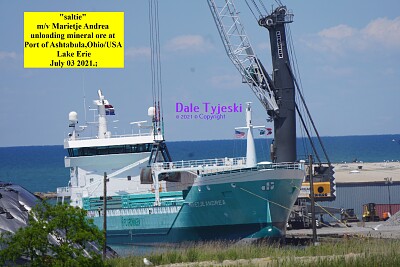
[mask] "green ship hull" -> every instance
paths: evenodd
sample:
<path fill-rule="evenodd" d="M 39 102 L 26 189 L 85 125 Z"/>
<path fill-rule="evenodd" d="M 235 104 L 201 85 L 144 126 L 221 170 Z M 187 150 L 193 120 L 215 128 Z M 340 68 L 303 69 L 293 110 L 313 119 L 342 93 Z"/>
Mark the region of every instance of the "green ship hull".
<path fill-rule="evenodd" d="M 262 170 L 255 168 L 237 171 L 236 173 L 220 173 L 199 177 L 189 190 L 170 192 L 160 192 L 161 202 L 159 206 L 154 206 L 154 194 L 131 195 L 119 197 L 114 197 L 108 202 L 107 221 L 107 244 L 145 244 L 176 243 L 188 241 L 231 240 L 251 240 L 265 238 L 280 238 L 284 236 L 286 223 L 291 209 L 298 195 L 304 175 L 304 170 L 298 169 L 284 169 Z M 103 215 L 99 208 L 101 204 L 100 199 L 84 199 L 85 208 L 89 210 L 89 216 L 93 218 L 96 225 L 101 229 L 103 224 Z"/>

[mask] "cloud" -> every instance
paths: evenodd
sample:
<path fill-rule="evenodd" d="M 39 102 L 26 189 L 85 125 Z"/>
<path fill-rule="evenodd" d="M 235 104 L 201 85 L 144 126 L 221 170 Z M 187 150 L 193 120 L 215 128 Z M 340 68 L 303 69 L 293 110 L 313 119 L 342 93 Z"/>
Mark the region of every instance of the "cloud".
<path fill-rule="evenodd" d="M 379 18 L 369 23 L 365 28 L 361 30 L 361 34 L 366 38 L 364 39 L 370 39 L 388 47 L 399 47 L 400 43 L 400 16 L 392 20 L 385 18 Z"/>
<path fill-rule="evenodd" d="M 18 58 L 18 54 L 16 52 L 12 52 L 0 51 L 0 61 L 8 59 L 12 59 L 14 60 Z"/>
<path fill-rule="evenodd" d="M 319 32 L 318 35 L 323 38 L 336 39 L 340 40 L 341 39 L 345 39 L 345 38 L 353 36 L 356 31 L 357 30 L 346 25 L 341 24 L 341 25 L 336 26 L 331 28 L 325 29 Z"/>
<path fill-rule="evenodd" d="M 210 50 L 213 46 L 210 41 L 206 40 L 205 38 L 200 35 L 182 35 L 184 36 L 179 36 L 172 39 L 167 43 L 166 48 L 167 50 L 177 52 L 187 51 L 191 51 L 204 52 Z"/>
<path fill-rule="evenodd" d="M 338 55 L 342 55 L 348 52 L 376 50 L 378 48 L 400 49 L 400 16 L 392 20 L 387 18 L 379 18 L 372 21 L 363 28 L 359 29 L 342 24 L 329 28 L 324 29 L 313 36 L 304 41 L 306 45 L 317 51 L 328 52 Z"/>
<path fill-rule="evenodd" d="M 130 47 L 125 51 L 125 55 L 127 58 L 134 59 L 142 57 L 149 58 L 151 54 L 151 51 L 149 47 Z"/>

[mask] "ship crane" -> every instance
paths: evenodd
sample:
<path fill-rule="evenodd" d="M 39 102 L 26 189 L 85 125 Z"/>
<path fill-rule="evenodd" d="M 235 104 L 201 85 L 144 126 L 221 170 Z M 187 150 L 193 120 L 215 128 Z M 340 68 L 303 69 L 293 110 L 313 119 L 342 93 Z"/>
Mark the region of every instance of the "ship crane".
<path fill-rule="evenodd" d="M 270 13 L 266 10 L 261 0 L 259 1 L 267 15 L 262 14 L 256 3 L 252 1 L 259 14 L 258 19 L 251 9 L 247 1 L 246 2 L 260 26 L 266 28 L 269 32 L 272 61 L 272 80 L 256 55 L 243 26 L 233 0 L 206 0 L 209 7 L 226 52 L 228 56 L 240 73 L 244 82 L 248 84 L 270 116 L 269 120 L 274 122 L 274 141 L 271 147 L 271 161 L 276 162 L 297 162 L 296 139 L 296 111 L 306 132 L 310 143 L 319 163 L 314 169 L 314 176 L 317 183 L 317 200 L 335 200 L 335 188 L 334 171 L 307 107 L 292 69 L 286 33 L 286 26 L 293 21 L 293 14 L 278 0 L 278 6 Z M 306 111 L 306 116 L 310 120 L 326 159 L 328 163 L 322 163 L 318 154 L 310 133 L 305 122 L 305 118 L 299 111 L 300 104 Z M 301 101 L 296 104 L 296 88 Z"/>
<path fill-rule="evenodd" d="M 270 26 L 271 48 L 273 59 L 273 76 L 274 80 L 272 80 L 256 55 L 243 26 L 241 22 L 233 0 L 209 0 L 207 1 L 225 49 L 228 56 L 241 74 L 243 79 L 250 87 L 264 107 L 266 109 L 271 121 L 274 120 L 274 143 L 271 148 L 272 162 L 296 162 L 296 128 L 295 105 L 295 90 L 293 80 L 285 64 L 289 61 L 287 50 L 284 40 L 285 36 L 284 28 L 284 24 L 292 22 L 292 16 L 286 13 L 284 8 L 280 9 L 278 15 L 269 17 L 266 21 Z"/>
<path fill-rule="evenodd" d="M 209 0 L 207 1 L 226 51 L 228 56 L 241 75 L 244 82 L 248 84 L 251 89 L 264 107 L 271 115 L 279 112 L 279 108 L 276 99 L 272 81 L 254 52 L 253 48 L 242 24 L 240 18 L 233 2 L 229 0 L 217 1 L 219 0 Z M 220 2 L 217 6 L 216 2 Z"/>

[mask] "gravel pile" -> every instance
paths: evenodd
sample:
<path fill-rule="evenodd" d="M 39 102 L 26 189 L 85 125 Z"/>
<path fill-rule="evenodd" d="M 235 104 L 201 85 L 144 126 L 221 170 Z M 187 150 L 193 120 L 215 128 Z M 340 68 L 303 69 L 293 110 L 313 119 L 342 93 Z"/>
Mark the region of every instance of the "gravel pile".
<path fill-rule="evenodd" d="M 400 211 L 396 213 L 392 216 L 385 222 L 381 225 L 388 226 L 400 226 Z"/>

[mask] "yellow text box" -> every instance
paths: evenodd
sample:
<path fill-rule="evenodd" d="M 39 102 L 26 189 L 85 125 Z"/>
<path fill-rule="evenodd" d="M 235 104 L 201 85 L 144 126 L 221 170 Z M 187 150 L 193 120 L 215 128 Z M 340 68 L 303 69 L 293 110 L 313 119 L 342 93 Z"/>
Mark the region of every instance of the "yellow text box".
<path fill-rule="evenodd" d="M 124 12 L 24 12 L 24 68 L 124 68 Z"/>

